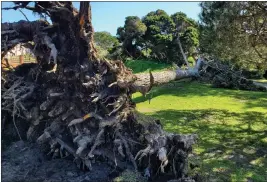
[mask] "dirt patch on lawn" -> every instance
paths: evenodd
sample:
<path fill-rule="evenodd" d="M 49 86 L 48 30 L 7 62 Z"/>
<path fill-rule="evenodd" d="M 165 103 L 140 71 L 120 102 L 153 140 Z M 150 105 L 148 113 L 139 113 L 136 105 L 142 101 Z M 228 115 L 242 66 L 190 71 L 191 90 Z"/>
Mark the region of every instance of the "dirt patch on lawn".
<path fill-rule="evenodd" d="M 22 141 L 17 141 L 19 142 L 15 142 L 6 148 L 2 153 L 2 181 L 5 182 L 70 182 L 92 182 L 111 181 L 112 176 L 110 176 L 113 169 L 106 164 L 96 162 L 93 166 L 93 172 L 85 172 L 78 169 L 76 165 L 71 160 L 63 159 L 50 159 L 45 155 L 43 153 L 37 145 Z"/>

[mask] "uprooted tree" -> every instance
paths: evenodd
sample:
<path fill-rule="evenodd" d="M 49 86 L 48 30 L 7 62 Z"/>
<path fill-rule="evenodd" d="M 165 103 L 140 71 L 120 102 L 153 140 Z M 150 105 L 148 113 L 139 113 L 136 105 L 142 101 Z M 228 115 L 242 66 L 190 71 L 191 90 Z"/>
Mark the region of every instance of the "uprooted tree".
<path fill-rule="evenodd" d="M 2 126 L 12 123 L 21 139 L 24 135 L 28 140 L 35 141 L 54 157 L 72 156 L 79 167 L 92 170 L 92 160 L 102 158 L 106 159 L 118 168 L 123 169 L 129 168 L 144 171 L 147 176 L 154 177 L 165 172 L 178 179 L 187 179 L 187 158 L 192 149 L 192 145 L 196 142 L 196 135 L 171 134 L 163 131 L 161 125 L 158 121 L 139 121 L 138 114 L 134 111 L 135 105 L 131 99 L 131 94 L 137 92 L 145 94 L 155 85 L 166 83 L 172 80 L 193 76 L 198 76 L 202 61 L 198 62 L 194 68 L 186 70 L 173 70 L 155 73 L 134 75 L 121 61 L 111 61 L 98 58 L 93 42 L 93 28 L 91 22 L 91 10 L 89 2 L 81 2 L 79 11 L 74 8 L 71 2 L 34 2 L 34 6 L 30 6 L 28 2 L 15 2 L 15 6 L 9 9 L 16 9 L 24 8 L 39 14 L 50 17 L 52 24 L 42 20 L 34 21 L 21 21 L 14 23 L 2 23 L 1 38 L 1 51 L 2 57 L 17 44 L 23 44 L 34 51 L 38 63 L 24 64 L 12 70 L 3 72 L 2 79 Z M 200 73 L 211 76 L 218 73 L 216 66 L 205 63 L 205 69 Z"/>

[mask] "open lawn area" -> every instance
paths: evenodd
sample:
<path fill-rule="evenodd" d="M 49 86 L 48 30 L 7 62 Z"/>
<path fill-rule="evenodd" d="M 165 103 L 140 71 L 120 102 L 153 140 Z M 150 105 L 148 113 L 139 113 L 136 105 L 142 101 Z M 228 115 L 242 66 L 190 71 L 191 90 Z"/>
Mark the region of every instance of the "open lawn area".
<path fill-rule="evenodd" d="M 126 66 L 132 69 L 133 73 L 136 73 L 149 72 L 149 70 L 154 71 L 152 72 L 161 71 L 165 69 L 171 68 L 171 65 L 163 63 L 159 63 L 154 61 L 144 60 L 126 60 L 125 63 Z"/>
<path fill-rule="evenodd" d="M 196 81 L 177 82 L 179 81 L 153 88 L 151 92 L 145 97 L 139 93 L 133 94 L 133 99 L 137 105 L 137 110 L 142 113 L 149 116 L 160 119 L 166 130 L 170 132 L 179 133 L 197 133 L 199 137 L 199 141 L 194 147 L 194 153 L 198 154 L 199 173 L 204 177 L 205 181 L 232 181 L 239 182 L 244 181 L 263 182 L 267 182 L 267 93 L 213 88 L 212 85 L 200 83 Z M 154 66 L 156 71 L 158 66 Z"/>

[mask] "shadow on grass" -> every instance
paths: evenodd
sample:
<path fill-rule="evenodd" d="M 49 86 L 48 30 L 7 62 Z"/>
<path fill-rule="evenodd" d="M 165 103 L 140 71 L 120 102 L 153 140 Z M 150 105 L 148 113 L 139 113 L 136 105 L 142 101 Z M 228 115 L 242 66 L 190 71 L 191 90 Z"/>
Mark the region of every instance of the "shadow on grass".
<path fill-rule="evenodd" d="M 252 181 L 267 181 L 267 115 L 263 113 L 257 112 L 236 113 L 223 110 L 212 110 L 164 110 L 149 114 L 151 116 L 160 119 L 166 130 L 170 132 L 179 133 L 197 133 L 199 137 L 199 141 L 195 149 L 202 162 L 201 173 L 204 173 L 210 179 L 218 179 L 214 181 L 247 181 L 248 179 L 252 179 Z"/>
<path fill-rule="evenodd" d="M 259 107 L 266 108 L 267 110 L 267 92 L 244 91 L 227 89 L 221 88 L 214 88 L 212 87 L 208 84 L 199 83 L 195 81 L 191 82 L 172 82 L 158 87 L 154 87 L 147 95 L 146 97 L 142 96 L 141 96 L 134 98 L 134 102 L 137 103 L 144 102 L 152 98 L 152 99 L 158 96 L 163 95 L 170 95 L 178 97 L 189 97 L 187 98 L 206 96 L 211 96 L 218 97 L 216 96 L 230 97 L 234 98 L 241 102 L 244 102 L 245 108 L 250 108 Z M 247 102 L 249 101 L 254 101 L 252 102 Z"/>

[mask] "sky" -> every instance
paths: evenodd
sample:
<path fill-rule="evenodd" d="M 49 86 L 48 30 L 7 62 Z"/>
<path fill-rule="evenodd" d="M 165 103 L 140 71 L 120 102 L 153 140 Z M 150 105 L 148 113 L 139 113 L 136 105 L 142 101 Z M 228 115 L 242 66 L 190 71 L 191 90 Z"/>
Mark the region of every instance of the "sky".
<path fill-rule="evenodd" d="M 141 18 L 150 12 L 159 9 L 163 9 L 166 13 L 170 15 L 180 11 L 184 12 L 187 16 L 196 20 L 197 21 L 199 20 L 198 15 L 201 9 L 198 2 L 91 2 L 92 16 L 92 23 L 95 31 L 107 31 L 111 33 L 111 34 L 115 36 L 117 31 L 117 28 L 124 25 L 125 17 L 130 16 L 137 16 Z M 2 22 L 8 22 L 12 23 L 21 20 L 26 20 L 23 15 L 19 11 L 9 10 L 2 10 Z M 27 10 L 23 10 L 29 20 L 32 21 L 38 19 L 38 17 L 34 16 L 32 12 Z M 2 2 L 2 7 L 12 7 L 14 3 L 10 2 Z M 74 2 L 74 6 L 79 9 L 79 2 Z"/>

